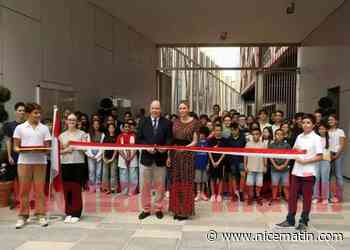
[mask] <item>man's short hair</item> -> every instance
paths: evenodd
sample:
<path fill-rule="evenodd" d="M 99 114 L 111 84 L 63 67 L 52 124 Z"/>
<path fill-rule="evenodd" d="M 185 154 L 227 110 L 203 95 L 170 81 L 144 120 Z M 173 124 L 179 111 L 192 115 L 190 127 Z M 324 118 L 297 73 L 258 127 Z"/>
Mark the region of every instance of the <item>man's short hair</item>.
<path fill-rule="evenodd" d="M 258 115 L 261 115 L 263 113 L 267 115 L 268 115 L 268 113 L 265 109 L 261 109 L 260 111 L 259 109 Z"/>
<path fill-rule="evenodd" d="M 303 112 L 299 112 L 295 114 L 294 118 L 297 119 L 304 116 L 304 113 Z"/>
<path fill-rule="evenodd" d="M 303 120 L 306 119 L 310 120 L 313 124 L 316 124 L 316 119 L 314 115 L 312 114 L 304 114 L 303 119 Z"/>
<path fill-rule="evenodd" d="M 208 122 L 209 118 L 208 115 L 205 114 L 201 114 L 200 117 L 200 121 L 202 119 L 206 119 Z"/>
<path fill-rule="evenodd" d="M 237 123 L 232 123 L 230 127 L 232 127 L 230 128 L 236 130 L 239 129 L 239 124 Z"/>
<path fill-rule="evenodd" d="M 208 137 L 210 133 L 209 128 L 204 126 L 202 126 L 201 128 L 200 126 L 199 133 L 200 134 L 204 134 L 206 138 L 207 137 Z"/>
<path fill-rule="evenodd" d="M 282 110 L 278 110 L 274 112 L 277 113 L 275 114 L 280 113 L 282 117 L 284 116 L 284 112 Z"/>
<path fill-rule="evenodd" d="M 252 130 L 250 131 L 252 135 L 254 131 L 259 132 L 259 134 L 261 134 L 261 130 L 258 128 L 252 128 L 254 129 L 250 129 Z"/>
<path fill-rule="evenodd" d="M 24 109 L 26 105 L 24 105 L 26 104 L 22 102 L 18 102 L 14 105 L 14 109 L 16 112 L 19 107 L 24 107 Z"/>
<path fill-rule="evenodd" d="M 25 112 L 29 114 L 30 113 L 34 111 L 34 110 L 38 110 L 41 111 L 42 109 L 42 108 L 39 104 L 35 103 L 27 103 L 25 106 Z"/>

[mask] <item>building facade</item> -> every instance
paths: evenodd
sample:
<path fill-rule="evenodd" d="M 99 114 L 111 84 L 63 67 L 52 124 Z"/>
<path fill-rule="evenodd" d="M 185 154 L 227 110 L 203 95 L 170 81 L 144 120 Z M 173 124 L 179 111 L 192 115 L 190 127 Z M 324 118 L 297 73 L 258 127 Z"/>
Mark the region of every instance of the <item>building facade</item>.
<path fill-rule="evenodd" d="M 255 115 L 259 109 L 265 109 L 271 112 L 277 110 L 281 110 L 285 112 L 287 117 L 292 117 L 296 111 L 297 77 L 298 73 L 296 69 L 297 65 L 297 47 L 248 47 L 246 48 L 241 48 L 241 67 L 250 69 L 242 70 L 241 79 L 241 88 L 242 96 L 245 101 L 245 111 L 250 114 Z"/>
<path fill-rule="evenodd" d="M 219 104 L 223 110 L 235 109 L 239 111 L 242 110 L 241 100 L 239 90 L 235 89 L 239 83 L 225 77 L 222 71 L 214 69 L 220 67 L 215 64 L 214 60 L 208 56 L 198 48 L 160 48 L 160 68 L 162 74 L 166 74 L 171 82 L 171 112 L 176 114 L 178 105 L 181 100 L 187 100 L 190 102 L 191 110 L 199 114 L 207 114 L 212 112 L 212 105 Z M 167 100 L 160 96 L 160 99 Z M 164 82 L 160 83 L 164 86 Z"/>

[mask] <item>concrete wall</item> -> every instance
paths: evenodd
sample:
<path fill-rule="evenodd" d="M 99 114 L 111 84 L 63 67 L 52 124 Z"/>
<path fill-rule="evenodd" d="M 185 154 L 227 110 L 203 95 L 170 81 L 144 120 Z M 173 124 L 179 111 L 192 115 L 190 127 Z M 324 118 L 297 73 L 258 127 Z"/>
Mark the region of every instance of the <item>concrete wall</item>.
<path fill-rule="evenodd" d="M 350 72 L 349 68 L 350 50 L 350 35 L 348 25 L 350 22 L 350 2 L 345 0 L 345 4 L 341 7 L 321 24 L 313 33 L 309 35 L 303 43 L 303 47 L 299 50 L 299 66 L 301 67 L 299 99 L 299 110 L 310 112 L 314 111 L 317 107 L 317 101 L 322 97 L 326 96 L 328 88 L 340 86 L 341 95 L 340 96 L 340 125 L 350 138 L 350 113 L 348 108 L 350 97 Z M 346 156 L 346 160 L 344 164 L 346 176 L 350 177 L 350 143 L 347 148 Z"/>
<path fill-rule="evenodd" d="M 59 87 L 69 87 L 76 91 L 77 101 L 77 109 L 90 113 L 96 110 L 100 99 L 107 96 L 114 95 L 130 99 L 135 109 L 146 106 L 156 94 L 156 74 L 157 54 L 155 44 L 136 32 L 104 10 L 84 0 L 0 0 L 0 83 L 9 88 L 13 95 L 11 102 L 7 104 L 8 110 L 12 110 L 13 104 L 18 101 L 34 101 L 35 87 L 39 82 L 47 82 Z"/>

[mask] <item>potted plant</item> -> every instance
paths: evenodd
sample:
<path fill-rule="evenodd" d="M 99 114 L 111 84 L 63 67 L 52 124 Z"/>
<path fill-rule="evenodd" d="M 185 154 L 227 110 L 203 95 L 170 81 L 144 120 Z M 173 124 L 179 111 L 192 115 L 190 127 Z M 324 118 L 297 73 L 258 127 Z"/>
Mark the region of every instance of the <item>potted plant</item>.
<path fill-rule="evenodd" d="M 6 148 L 2 145 L 5 145 L 4 139 L 3 124 L 8 118 L 8 114 L 5 109 L 5 103 L 10 100 L 11 96 L 10 90 L 0 85 L 0 207 L 5 207 L 9 205 L 10 195 L 13 189 L 13 170 L 8 162 Z"/>

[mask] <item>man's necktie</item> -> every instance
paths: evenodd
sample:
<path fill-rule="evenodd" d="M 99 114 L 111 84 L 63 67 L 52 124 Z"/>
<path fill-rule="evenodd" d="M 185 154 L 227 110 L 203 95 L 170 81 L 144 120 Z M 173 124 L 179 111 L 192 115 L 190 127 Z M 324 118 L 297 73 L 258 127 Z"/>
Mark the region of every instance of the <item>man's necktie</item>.
<path fill-rule="evenodd" d="M 153 121 L 152 127 L 153 125 L 153 133 L 156 134 L 157 134 L 157 126 L 158 128 L 157 123 L 157 118 L 153 118 L 152 122 Z"/>

